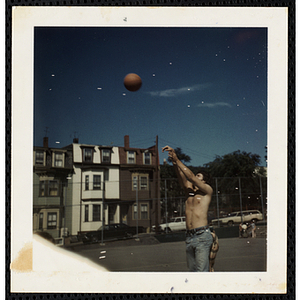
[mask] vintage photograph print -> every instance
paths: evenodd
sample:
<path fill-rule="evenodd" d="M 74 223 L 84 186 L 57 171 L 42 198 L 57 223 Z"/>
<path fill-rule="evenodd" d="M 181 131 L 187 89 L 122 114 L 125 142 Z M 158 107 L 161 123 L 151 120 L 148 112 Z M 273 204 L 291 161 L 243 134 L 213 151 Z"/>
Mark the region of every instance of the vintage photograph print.
<path fill-rule="evenodd" d="M 286 8 L 191 8 L 15 7 L 13 11 L 13 84 L 12 243 L 12 292 L 82 292 L 237 293 L 286 293 L 286 273 L 287 173 L 278 170 L 287 170 L 287 18 Z M 21 160 L 25 171 L 21 175 L 16 169 Z"/>

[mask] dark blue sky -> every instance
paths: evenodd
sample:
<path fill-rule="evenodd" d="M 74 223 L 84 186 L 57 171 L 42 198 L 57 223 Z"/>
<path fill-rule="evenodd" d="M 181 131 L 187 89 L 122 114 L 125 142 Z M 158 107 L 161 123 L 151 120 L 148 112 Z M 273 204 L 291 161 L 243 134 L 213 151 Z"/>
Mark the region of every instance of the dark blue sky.
<path fill-rule="evenodd" d="M 124 135 L 130 135 L 130 146 L 145 148 L 152 146 L 157 135 L 160 148 L 166 145 L 182 148 L 183 152 L 191 157 L 191 165 L 198 166 L 213 161 L 216 155 L 222 155 L 238 150 L 259 154 L 265 166 L 265 147 L 267 143 L 267 29 L 263 28 L 134 28 L 107 27 L 89 28 L 76 28 L 36 27 L 34 37 L 34 145 L 41 145 L 46 128 L 50 147 L 62 147 L 72 143 L 74 135 L 79 138 L 80 143 L 90 144 L 124 146 Z M 128 92 L 123 85 L 123 78 L 129 73 L 137 73 L 143 80 L 142 88 L 136 92 Z M 161 163 L 168 155 L 160 153 Z"/>

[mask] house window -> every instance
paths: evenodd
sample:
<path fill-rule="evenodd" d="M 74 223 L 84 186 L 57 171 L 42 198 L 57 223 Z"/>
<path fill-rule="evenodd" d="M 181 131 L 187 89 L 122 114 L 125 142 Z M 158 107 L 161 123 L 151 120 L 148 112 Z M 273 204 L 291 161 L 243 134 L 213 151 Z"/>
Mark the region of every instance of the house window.
<path fill-rule="evenodd" d="M 137 205 L 135 203 L 133 206 L 133 220 L 137 220 L 138 213 L 137 209 Z"/>
<path fill-rule="evenodd" d="M 147 190 L 148 188 L 148 177 L 146 176 L 140 176 L 140 190 Z"/>
<path fill-rule="evenodd" d="M 86 162 L 92 162 L 93 160 L 93 149 L 85 148 L 83 150 L 83 161 Z"/>
<path fill-rule="evenodd" d="M 47 229 L 56 229 L 57 225 L 57 213 L 48 213 L 47 220 Z"/>
<path fill-rule="evenodd" d="M 149 188 L 149 179 L 148 175 L 134 174 L 132 176 L 132 190 L 136 190 L 138 186 L 138 190 L 148 190 Z"/>
<path fill-rule="evenodd" d="M 42 230 L 43 228 L 43 219 L 44 215 L 45 214 L 41 213 L 39 215 L 39 230 Z"/>
<path fill-rule="evenodd" d="M 86 175 L 85 178 L 85 190 L 89 190 L 89 175 Z"/>
<path fill-rule="evenodd" d="M 57 180 L 51 180 L 49 181 L 40 181 L 39 186 L 39 195 L 40 197 L 47 196 L 59 196 L 59 181 Z"/>
<path fill-rule="evenodd" d="M 146 165 L 150 165 L 151 163 L 151 153 L 147 152 L 145 152 L 144 155 L 144 164 Z"/>
<path fill-rule="evenodd" d="M 85 217 L 84 221 L 87 222 L 89 221 L 89 205 L 85 205 Z"/>
<path fill-rule="evenodd" d="M 111 159 L 111 151 L 108 149 L 102 149 L 102 163 L 110 163 Z"/>
<path fill-rule="evenodd" d="M 38 165 L 44 165 L 44 152 L 42 151 L 36 151 L 35 164 Z"/>
<path fill-rule="evenodd" d="M 93 175 L 93 189 L 96 190 L 100 190 L 101 188 L 101 175 Z"/>
<path fill-rule="evenodd" d="M 58 181 L 49 181 L 48 186 L 48 195 L 51 196 L 58 196 L 58 189 L 59 191 L 58 187 L 59 189 Z"/>
<path fill-rule="evenodd" d="M 100 205 L 93 205 L 93 221 L 100 221 Z"/>
<path fill-rule="evenodd" d="M 130 164 L 134 164 L 135 162 L 135 152 L 133 151 L 128 151 L 127 154 L 127 163 Z"/>
<path fill-rule="evenodd" d="M 148 204 L 141 204 L 141 219 L 145 220 L 148 219 Z"/>
<path fill-rule="evenodd" d="M 54 153 L 54 166 L 57 167 L 63 167 L 63 153 Z"/>
<path fill-rule="evenodd" d="M 41 196 L 45 196 L 45 181 L 40 181 L 40 188 L 39 195 Z"/>
<path fill-rule="evenodd" d="M 133 175 L 132 178 L 132 190 L 137 190 L 138 182 L 138 176 L 137 175 Z"/>

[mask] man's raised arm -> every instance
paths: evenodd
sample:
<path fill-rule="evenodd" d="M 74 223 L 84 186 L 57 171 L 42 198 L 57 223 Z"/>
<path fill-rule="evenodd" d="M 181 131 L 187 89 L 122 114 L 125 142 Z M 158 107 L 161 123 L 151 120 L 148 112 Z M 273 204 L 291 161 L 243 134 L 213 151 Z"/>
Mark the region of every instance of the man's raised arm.
<path fill-rule="evenodd" d="M 166 146 L 162 149 L 163 153 L 164 151 L 168 151 L 170 153 L 168 154 L 171 159 L 178 167 L 180 169 L 187 179 L 189 181 L 199 188 L 201 191 L 207 194 L 212 194 L 213 191 L 211 187 L 203 181 L 196 177 L 194 173 L 179 160 L 176 154 L 174 149 L 168 146 Z"/>
<path fill-rule="evenodd" d="M 176 162 L 172 161 L 176 174 L 177 175 L 180 186 L 184 189 L 186 193 L 188 193 L 188 189 L 190 189 L 192 188 L 192 184 L 191 182 L 187 180 L 186 176 L 184 174 L 178 166 Z"/>

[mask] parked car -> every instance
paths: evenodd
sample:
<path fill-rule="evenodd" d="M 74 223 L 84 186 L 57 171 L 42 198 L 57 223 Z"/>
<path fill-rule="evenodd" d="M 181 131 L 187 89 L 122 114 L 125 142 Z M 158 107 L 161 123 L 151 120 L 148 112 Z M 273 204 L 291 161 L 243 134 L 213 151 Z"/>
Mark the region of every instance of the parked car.
<path fill-rule="evenodd" d="M 248 210 L 246 211 L 239 212 L 235 212 L 229 213 L 226 217 L 220 218 L 219 217 L 219 221 L 221 225 L 226 225 L 231 226 L 235 224 L 236 223 L 241 223 L 241 221 L 246 222 L 250 222 L 254 221 L 255 222 L 263 220 L 263 216 L 261 212 L 258 210 Z M 218 223 L 218 219 L 213 219 L 212 222 L 213 225 L 217 225 Z M 241 218 L 241 212 L 242 214 L 242 221 Z"/>
<path fill-rule="evenodd" d="M 122 223 L 120 223 L 116 224 L 104 225 L 103 234 L 103 238 L 104 240 L 108 240 L 120 238 L 129 238 L 137 234 L 137 227 L 127 225 Z M 98 230 L 94 231 L 90 231 L 82 234 L 81 238 L 82 238 L 83 243 L 93 243 L 100 242 L 102 239 L 102 225 Z M 138 233 L 142 233 L 144 232 L 144 228 L 140 226 L 138 228 Z"/>
<path fill-rule="evenodd" d="M 163 232 L 169 231 L 167 232 L 175 231 L 186 230 L 186 218 L 184 217 L 175 217 L 170 220 L 170 222 L 162 224 L 159 225 L 159 231 L 165 231 Z M 155 231 L 155 226 L 152 226 L 152 231 Z"/>

